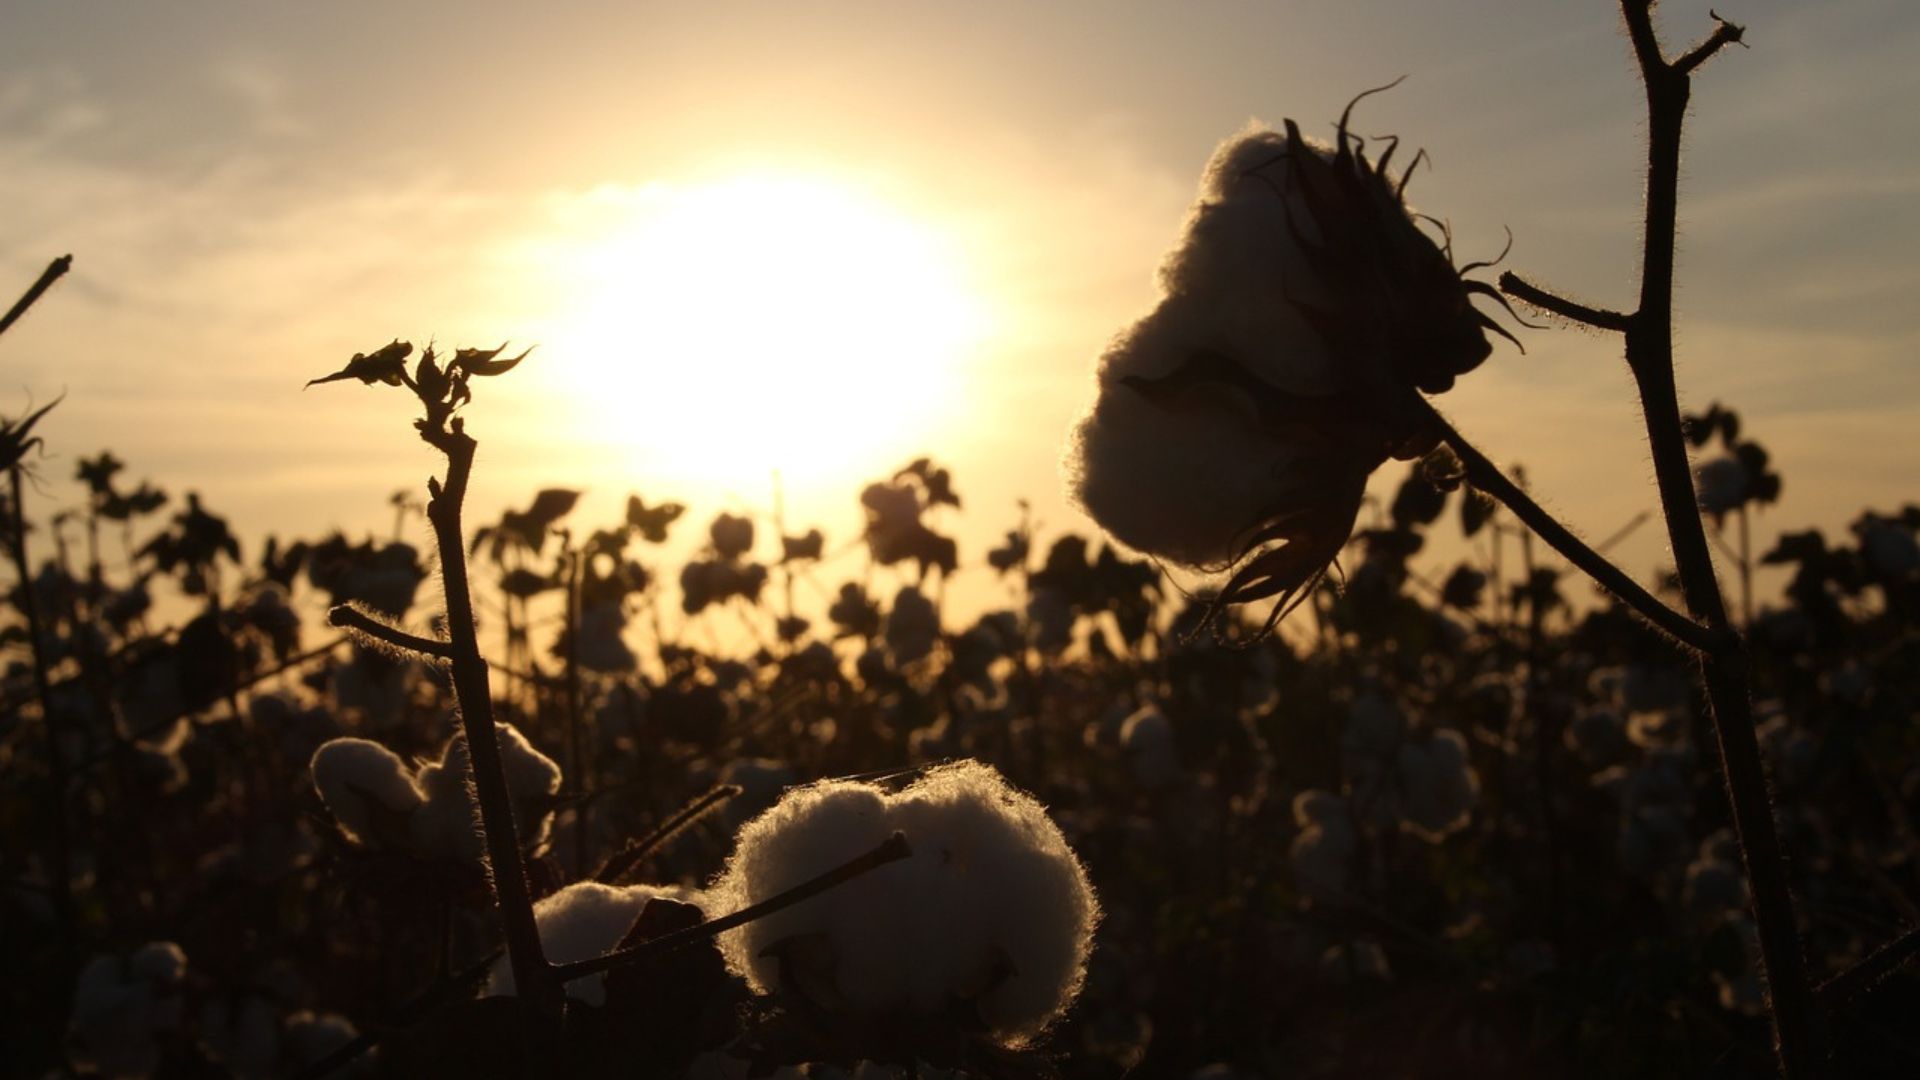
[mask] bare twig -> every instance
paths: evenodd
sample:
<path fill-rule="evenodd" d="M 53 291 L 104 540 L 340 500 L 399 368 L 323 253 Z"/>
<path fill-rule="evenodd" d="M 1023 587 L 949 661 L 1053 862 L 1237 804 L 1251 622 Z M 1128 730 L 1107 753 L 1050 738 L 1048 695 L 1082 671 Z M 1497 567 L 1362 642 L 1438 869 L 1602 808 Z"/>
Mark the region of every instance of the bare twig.
<path fill-rule="evenodd" d="M 1498 280 L 1500 288 L 1510 296 L 1530 306 L 1563 318 L 1599 329 L 1624 333 L 1628 324 L 1628 316 L 1620 312 L 1589 306 L 1561 296 L 1525 280 L 1513 272 L 1504 272 Z"/>
<path fill-rule="evenodd" d="M 0 333 L 4 333 L 61 277 L 71 268 L 72 258 L 70 254 L 54 259 L 35 282 L 0 319 Z"/>
<path fill-rule="evenodd" d="M 636 840 L 607 860 L 592 879 L 603 884 L 615 884 L 659 848 L 726 801 L 739 795 L 742 789 L 736 785 L 722 784 L 707 791 L 645 835 Z"/>
<path fill-rule="evenodd" d="M 1547 512 L 1463 436 L 1422 398 L 1418 401 L 1445 442 L 1453 448 L 1466 467 L 1468 480 L 1477 488 L 1496 499 L 1565 558 L 1670 637 L 1696 651 L 1705 652 L 1716 647 L 1716 638 L 1706 629 L 1658 600 L 1617 566 L 1593 550 Z"/>
<path fill-rule="evenodd" d="M 595 958 L 554 966 L 553 971 L 562 983 L 669 952 L 710 939 L 726 931 L 751 922 L 835 888 L 884 865 L 913 854 L 904 834 L 896 831 L 886 840 L 866 853 L 803 883 L 728 915 Z"/>
<path fill-rule="evenodd" d="M 1822 1010 L 1830 1015 L 1848 1005 L 1853 999 L 1869 991 L 1920 956 L 1920 928 L 1915 928 L 1886 944 L 1856 964 L 1825 982 L 1818 988 L 1817 995 Z"/>
<path fill-rule="evenodd" d="M 383 622 L 350 605 L 340 604 L 330 609 L 328 613 L 329 624 L 402 651 L 442 660 L 451 660 L 453 655 L 450 643 L 422 637 Z"/>

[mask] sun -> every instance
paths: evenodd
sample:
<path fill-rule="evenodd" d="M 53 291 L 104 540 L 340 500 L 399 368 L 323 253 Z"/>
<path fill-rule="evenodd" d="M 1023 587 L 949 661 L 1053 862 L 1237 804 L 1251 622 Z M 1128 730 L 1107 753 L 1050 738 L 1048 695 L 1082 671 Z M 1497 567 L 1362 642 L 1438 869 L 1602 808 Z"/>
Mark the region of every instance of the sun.
<path fill-rule="evenodd" d="M 576 279 L 584 284 L 571 313 L 558 324 L 550 350 L 570 373 L 579 419 L 630 452 L 632 467 L 699 486 L 762 493 L 775 469 L 789 485 L 839 488 L 891 469 L 964 423 L 965 368 L 986 330 L 986 311 L 955 242 L 935 225 L 848 183 L 815 177 L 755 175 L 686 186 L 655 185 L 625 193 L 606 233 L 579 252 Z"/>

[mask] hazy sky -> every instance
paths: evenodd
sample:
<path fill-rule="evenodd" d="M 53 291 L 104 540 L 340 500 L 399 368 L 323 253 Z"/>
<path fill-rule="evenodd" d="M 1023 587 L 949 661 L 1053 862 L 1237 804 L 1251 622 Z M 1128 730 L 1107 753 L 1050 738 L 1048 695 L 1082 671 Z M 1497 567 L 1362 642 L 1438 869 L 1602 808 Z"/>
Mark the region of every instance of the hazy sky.
<path fill-rule="evenodd" d="M 70 499 L 73 462 L 106 446 L 175 493 L 190 488 L 251 533 L 387 528 L 386 496 L 434 468 L 400 392 L 300 384 L 393 337 L 453 344 L 540 343 L 527 365 L 483 390 L 469 421 L 483 442 L 476 521 L 550 483 L 592 488 L 582 519 L 608 516 L 629 490 L 691 502 L 701 523 L 719 509 L 766 511 L 782 445 L 850 446 L 872 460 L 795 452 L 786 473 L 790 519 L 851 539 L 859 484 L 924 451 L 951 465 L 965 498 L 962 558 L 976 564 L 1025 496 L 1053 529 L 1080 523 L 1062 499 L 1057 460 L 1103 343 L 1155 300 L 1154 274 L 1214 145 L 1256 117 L 1324 133 L 1350 96 L 1404 74 L 1406 84 L 1365 104 L 1359 130 L 1397 133 L 1431 153 L 1411 197 L 1452 223 L 1463 258 L 1491 256 L 1513 229 L 1512 268 L 1599 303 L 1629 307 L 1637 244 L 1643 106 L 1613 5 L 1605 2 L 823 3 L 166 3 L 0 0 L 0 291 L 12 297 L 57 253 L 74 252 L 76 271 L 0 344 L 6 415 L 66 391 L 47 424 L 49 499 Z M 1920 7 L 1904 0 L 1714 0 L 1750 34 L 1697 79 L 1682 194 L 1681 377 L 1689 403 L 1730 402 L 1775 455 L 1787 485 L 1761 530 L 1842 524 L 1861 508 L 1914 499 L 1920 223 Z M 1545 500 L 1590 536 L 1606 535 L 1653 499 L 1618 342 L 1551 330 L 1526 334 L 1528 356 L 1504 349 L 1440 403 L 1497 459 L 1523 462 Z M 671 354 L 699 348 L 705 330 L 767 354 L 704 382 Z M 768 319 L 783 281 L 845 304 L 845 327 Z M 1706 2 L 1662 6 L 1671 47 L 1709 30 Z M 710 228 L 733 264 L 706 265 L 684 232 Z M 1643 576 L 1662 551 L 1650 529 L 1623 556 Z M 916 307 L 921 279 L 959 305 Z M 835 238 L 844 206 L 876 208 Z"/>

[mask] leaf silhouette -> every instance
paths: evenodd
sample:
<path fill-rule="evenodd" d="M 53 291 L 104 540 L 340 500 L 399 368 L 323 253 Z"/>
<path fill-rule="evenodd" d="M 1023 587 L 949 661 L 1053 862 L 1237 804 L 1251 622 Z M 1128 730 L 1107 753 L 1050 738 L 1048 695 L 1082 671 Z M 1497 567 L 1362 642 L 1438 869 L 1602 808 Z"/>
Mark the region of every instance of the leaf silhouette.
<path fill-rule="evenodd" d="M 340 371 L 308 381 L 307 386 L 351 379 L 357 379 L 368 386 L 377 382 L 400 386 L 407 381 L 405 362 L 412 352 L 412 344 L 396 340 L 371 354 L 356 353 Z"/>

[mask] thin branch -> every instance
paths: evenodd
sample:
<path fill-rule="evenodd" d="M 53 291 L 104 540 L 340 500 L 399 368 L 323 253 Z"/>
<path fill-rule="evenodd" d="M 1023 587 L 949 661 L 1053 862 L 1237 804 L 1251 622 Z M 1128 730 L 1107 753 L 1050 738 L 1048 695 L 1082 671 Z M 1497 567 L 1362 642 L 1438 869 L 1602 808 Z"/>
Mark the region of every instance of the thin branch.
<path fill-rule="evenodd" d="M 1824 1011 L 1832 1013 L 1848 1005 L 1854 998 L 1869 991 L 1920 956 L 1920 928 L 1915 928 L 1883 946 L 1856 964 L 1823 983 L 1816 991 L 1818 1002 Z"/>
<path fill-rule="evenodd" d="M 552 970 L 559 982 L 563 983 L 670 952 L 710 939 L 726 931 L 756 920 L 835 888 L 884 865 L 910 856 L 912 851 L 904 834 L 896 831 L 886 840 L 866 853 L 801 884 L 728 915 L 595 958 L 554 966 Z"/>
<path fill-rule="evenodd" d="M 592 880 L 605 884 L 615 884 L 661 846 L 726 801 L 739 795 L 742 790 L 738 785 L 722 784 L 711 789 L 677 812 L 651 831 L 608 859 Z"/>
<path fill-rule="evenodd" d="M 479 650 L 462 529 L 462 508 L 477 446 L 457 417 L 446 427 L 422 423 L 421 437 L 448 457 L 445 482 L 430 477 L 428 515 L 439 552 L 450 648 L 449 668 L 462 729 L 467 738 L 490 875 L 517 990 L 538 1015 L 558 1020 L 565 1002 L 548 964 L 532 911 L 531 895 L 495 730 L 488 667 Z"/>
<path fill-rule="evenodd" d="M 332 625 L 399 650 L 436 658 L 445 661 L 453 659 L 451 643 L 426 638 L 387 624 L 350 605 L 342 604 L 329 609 L 328 622 Z"/>
<path fill-rule="evenodd" d="M 447 1001 L 458 991 L 470 988 L 486 974 L 502 955 L 503 949 L 494 949 L 479 960 L 425 991 L 399 1008 L 392 1018 L 391 1025 L 384 1030 L 369 1029 L 306 1067 L 298 1075 L 298 1080 L 318 1080 L 329 1075 L 375 1047 L 394 1029 L 413 1023 L 435 1007 Z"/>
<path fill-rule="evenodd" d="M 1710 10 L 1710 15 L 1716 22 L 1716 27 L 1712 34 L 1671 64 L 1673 69 L 1683 74 L 1690 74 L 1728 44 L 1740 44 L 1744 47 L 1744 27 L 1731 23 Z"/>
<path fill-rule="evenodd" d="M 1418 405 L 1428 414 L 1428 420 L 1461 458 L 1471 483 L 1510 509 L 1519 519 L 1570 562 L 1670 637 L 1698 652 L 1708 653 L 1723 646 L 1719 637 L 1655 598 L 1622 570 L 1589 547 L 1536 502 L 1453 427 L 1422 397 Z"/>
<path fill-rule="evenodd" d="M 0 319 L 0 333 L 4 333 L 61 277 L 69 271 L 72 263 L 71 254 L 54 259 L 35 282 Z"/>
<path fill-rule="evenodd" d="M 1558 295 L 1531 283 L 1512 272 L 1504 272 L 1498 280 L 1501 290 L 1527 305 L 1574 322 L 1584 324 L 1598 329 L 1624 333 L 1628 327 L 1631 317 L 1624 313 L 1590 306 Z"/>

